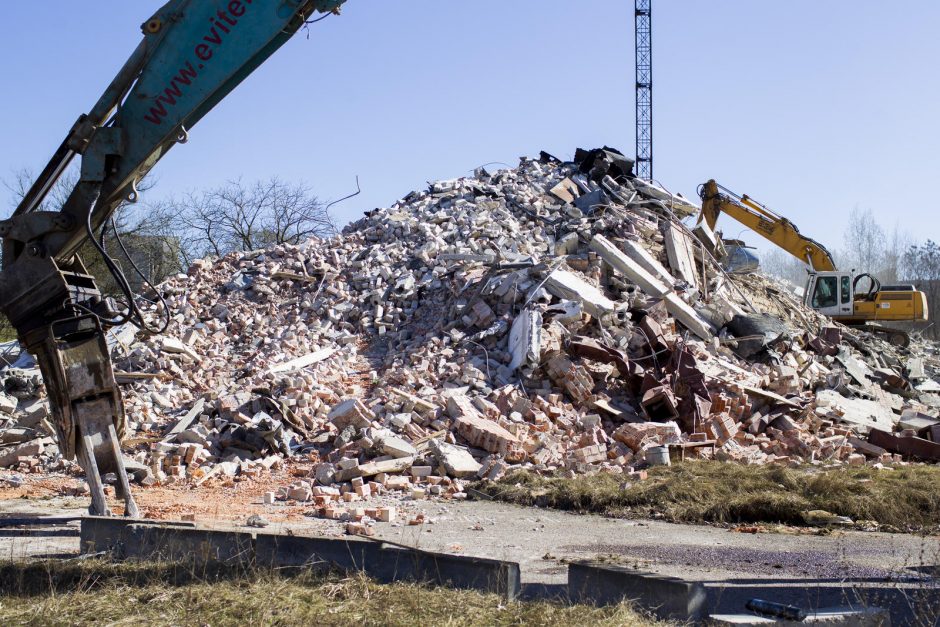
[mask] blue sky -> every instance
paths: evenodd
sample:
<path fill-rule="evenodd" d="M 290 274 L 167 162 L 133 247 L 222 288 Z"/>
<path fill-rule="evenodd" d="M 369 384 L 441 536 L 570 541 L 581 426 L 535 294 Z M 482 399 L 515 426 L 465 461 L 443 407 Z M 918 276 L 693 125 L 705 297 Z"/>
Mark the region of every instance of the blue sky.
<path fill-rule="evenodd" d="M 279 177 L 309 182 L 325 200 L 346 195 L 360 176 L 364 194 L 335 210 L 344 223 L 431 180 L 465 175 L 484 162 L 508 162 L 545 150 L 566 158 L 577 148 L 609 144 L 633 153 L 633 3 L 629 0 L 475 0 L 348 0 L 341 17 L 331 17 L 287 44 L 191 132 L 191 142 L 174 150 L 156 168 L 157 187 L 148 194 L 151 200 L 224 183 L 227 179 Z M 854 207 L 870 208 L 885 227 L 898 224 L 919 239 L 940 239 L 932 182 L 940 166 L 940 126 L 937 121 L 940 2 L 907 0 L 899 10 L 872 0 L 793 0 L 785 3 L 748 0 L 654 0 L 654 38 L 656 179 L 689 196 L 708 177 L 764 202 L 834 249 L 841 245 L 843 220 Z M 3 139 L 0 149 L 0 177 L 24 167 L 40 170 L 79 114 L 90 107 L 139 40 L 139 26 L 161 3 L 121 0 L 69 1 L 7 3 L 0 26 Z M 0 203 L 10 205 L 9 193 L 2 189 Z M 738 235 L 739 228 L 728 224 L 727 235 Z"/>

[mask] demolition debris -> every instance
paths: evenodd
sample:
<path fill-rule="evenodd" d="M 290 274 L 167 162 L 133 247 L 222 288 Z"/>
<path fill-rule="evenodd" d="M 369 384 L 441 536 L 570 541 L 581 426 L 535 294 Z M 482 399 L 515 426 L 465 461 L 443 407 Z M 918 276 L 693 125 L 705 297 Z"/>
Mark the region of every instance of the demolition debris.
<path fill-rule="evenodd" d="M 165 336 L 147 337 L 128 326 L 109 333 L 118 379 L 123 385 L 129 425 L 125 445 L 134 479 L 144 485 L 183 482 L 194 486 L 246 480 L 296 459 L 315 463 L 310 474 L 265 496 L 265 502 L 288 500 L 306 503 L 321 517 L 350 521 L 349 533 L 370 534 L 369 521 L 394 521 L 395 507 L 360 508 L 354 502 L 376 495 L 464 498 L 466 481 L 497 479 L 514 467 L 543 472 L 642 474 L 643 468 L 677 459 L 716 459 L 745 464 L 852 465 L 940 461 L 940 348 L 922 341 L 901 350 L 872 335 L 832 323 L 796 300 L 784 287 L 758 274 L 726 273 L 728 251 L 705 224 L 694 225 L 697 204 L 630 175 L 632 163 L 612 148 L 578 152 L 575 161 L 567 164 L 545 153 L 510 169 L 432 184 L 385 209 L 374 210 L 333 238 L 204 260 L 159 286 L 170 308 L 171 324 Z M 0 466 L 20 473 L 66 471 L 72 466 L 57 454 L 38 370 L 7 346 L 0 407 Z"/>

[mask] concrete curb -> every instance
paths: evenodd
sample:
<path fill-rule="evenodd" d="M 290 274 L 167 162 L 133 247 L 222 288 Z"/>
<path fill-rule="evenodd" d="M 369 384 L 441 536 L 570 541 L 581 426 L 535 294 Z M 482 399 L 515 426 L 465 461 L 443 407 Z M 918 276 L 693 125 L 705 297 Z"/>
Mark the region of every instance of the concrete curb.
<path fill-rule="evenodd" d="M 699 621 L 704 617 L 706 596 L 704 586 L 672 577 L 644 573 L 620 566 L 601 564 L 589 561 L 569 563 L 568 574 L 568 585 L 569 599 L 573 602 L 601 605 L 610 605 L 629 600 L 664 620 Z"/>
<path fill-rule="evenodd" d="M 889 612 L 881 608 L 854 609 L 850 608 L 825 608 L 807 615 L 807 618 L 799 622 L 757 616 L 752 614 L 722 614 L 710 616 L 706 622 L 710 627 L 795 627 L 801 625 L 825 625 L 829 627 L 891 627 L 892 623 Z"/>
<path fill-rule="evenodd" d="M 109 552 L 118 559 L 179 561 L 199 565 L 219 564 L 247 568 L 310 568 L 316 570 L 361 573 L 382 583 L 409 581 L 499 594 L 508 600 L 520 598 L 522 591 L 520 567 L 518 563 L 482 558 L 437 553 L 355 537 L 323 537 L 286 535 L 243 529 L 203 528 L 194 523 L 139 520 L 113 517 L 84 517 L 81 524 L 81 553 Z M 706 590 L 702 584 L 671 577 L 645 573 L 620 566 L 582 560 L 568 565 L 567 598 L 568 602 L 607 605 L 628 601 L 662 619 L 696 624 L 739 625 L 792 624 L 749 614 L 724 614 L 707 617 Z M 850 608 L 832 608 L 815 612 L 804 623 L 865 627 L 890 624 L 890 617 L 884 609 L 871 607 L 863 611 Z"/>
<path fill-rule="evenodd" d="M 298 536 L 246 531 L 202 528 L 192 523 L 167 523 L 109 517 L 85 517 L 81 525 L 81 551 L 86 554 L 107 551 L 119 559 L 186 561 L 202 565 L 213 563 L 279 568 L 290 567 L 361 572 L 381 582 L 412 581 L 499 594 L 510 600 L 515 599 L 521 592 L 521 576 L 519 564 L 497 560 L 435 553 L 356 538 L 333 538 Z"/>
<path fill-rule="evenodd" d="M 364 572 L 368 566 L 380 559 L 380 544 L 352 537 L 344 538 L 332 538 L 282 535 L 258 532 L 256 536 L 255 548 L 256 562 L 260 567 L 301 567 L 327 571 L 338 570 Z"/>
<path fill-rule="evenodd" d="M 218 563 L 252 566 L 255 562 L 255 538 L 253 533 L 204 529 L 195 527 L 167 525 L 163 524 L 136 524 L 127 527 L 129 539 L 124 548 L 125 558 L 143 560 L 190 561 L 200 565 Z"/>
<path fill-rule="evenodd" d="M 482 558 L 435 553 L 399 547 L 384 546 L 381 550 L 380 559 L 377 563 L 382 572 L 366 571 L 371 575 L 381 581 L 393 581 L 404 580 L 430 582 L 438 585 L 461 589 L 471 589 L 500 594 L 510 600 L 518 597 L 521 592 L 521 571 L 518 563 Z"/>

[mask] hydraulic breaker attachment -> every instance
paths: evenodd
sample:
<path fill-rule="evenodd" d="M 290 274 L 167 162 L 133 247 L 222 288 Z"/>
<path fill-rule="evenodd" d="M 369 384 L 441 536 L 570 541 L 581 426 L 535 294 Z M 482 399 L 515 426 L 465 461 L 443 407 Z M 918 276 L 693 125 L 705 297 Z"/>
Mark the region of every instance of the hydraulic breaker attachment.
<path fill-rule="evenodd" d="M 105 337 L 98 318 L 92 314 L 59 320 L 34 331 L 26 340 L 26 348 L 36 356 L 47 388 L 60 450 L 66 459 L 77 459 L 85 471 L 92 498 L 90 514 L 101 516 L 112 515 L 105 500 L 103 474 L 114 473 L 117 477 L 117 495 L 125 501 L 125 516 L 138 517 L 139 511 L 132 497 L 120 447 L 120 439 L 125 429 L 125 418 L 120 391 L 116 384 Z"/>
<path fill-rule="evenodd" d="M 120 448 L 120 439 L 125 429 L 125 417 L 121 394 L 115 380 L 102 324 L 104 319 L 113 322 L 114 314 L 110 299 L 103 299 L 94 279 L 77 256 L 63 264 L 41 254 L 31 254 L 28 246 L 18 246 L 16 240 L 8 237 L 4 241 L 3 271 L 0 275 L 0 308 L 17 330 L 20 343 L 36 357 L 46 388 L 59 450 L 66 460 L 76 459 L 85 471 L 92 497 L 90 512 L 95 515 L 111 515 L 106 503 L 102 475 L 116 473 L 118 495 L 124 499 L 126 515 L 137 517 L 138 511 L 132 498 Z"/>

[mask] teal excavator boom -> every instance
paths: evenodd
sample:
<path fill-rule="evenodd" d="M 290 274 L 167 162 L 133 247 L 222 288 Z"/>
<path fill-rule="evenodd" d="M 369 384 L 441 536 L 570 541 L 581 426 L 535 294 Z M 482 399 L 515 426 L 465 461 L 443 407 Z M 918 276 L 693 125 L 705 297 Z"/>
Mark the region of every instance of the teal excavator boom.
<path fill-rule="evenodd" d="M 118 493 L 125 501 L 125 515 L 138 516 L 119 449 L 125 421 L 122 397 L 116 384 L 103 329 L 135 319 L 135 306 L 128 288 L 127 301 L 119 308 L 102 296 L 77 255 L 79 248 L 103 229 L 119 206 L 138 199 L 137 184 L 172 147 L 187 140 L 189 130 L 251 73 L 302 28 L 315 13 L 337 13 L 345 0 L 170 0 L 142 25 L 143 39 L 89 113 L 81 115 L 10 219 L 0 221 L 3 261 L 0 277 L 0 308 L 16 329 L 21 343 L 37 360 L 47 389 L 60 450 L 67 459 L 77 458 L 85 471 L 92 497 L 91 514 L 108 515 L 101 476 L 108 471 L 118 474 Z M 81 159 L 80 176 L 63 206 L 55 211 L 40 210 L 49 191 L 76 156 Z"/>

